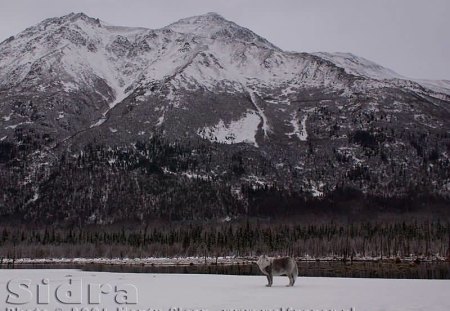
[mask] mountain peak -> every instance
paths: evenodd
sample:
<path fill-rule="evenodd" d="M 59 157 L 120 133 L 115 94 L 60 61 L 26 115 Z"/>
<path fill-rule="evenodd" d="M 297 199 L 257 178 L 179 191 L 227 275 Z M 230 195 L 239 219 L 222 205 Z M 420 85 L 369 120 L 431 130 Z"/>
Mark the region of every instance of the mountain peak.
<path fill-rule="evenodd" d="M 183 33 L 190 33 L 195 35 L 212 39 L 230 40 L 230 39 L 257 45 L 266 48 L 280 50 L 278 48 L 263 38 L 259 36 L 252 31 L 233 22 L 226 19 L 219 14 L 214 12 L 210 12 L 205 14 L 181 19 L 180 20 L 165 27 L 165 29 L 169 29 L 176 32 Z"/>
<path fill-rule="evenodd" d="M 97 18 L 93 18 L 82 12 L 74 13 L 73 12 L 71 13 L 61 17 L 60 19 L 67 22 L 74 22 L 80 20 L 84 21 L 85 22 L 99 24 L 100 22 L 101 21 Z"/>
<path fill-rule="evenodd" d="M 225 23 L 231 23 L 231 22 L 227 20 L 222 16 L 219 14 L 215 12 L 209 12 L 204 14 L 183 18 L 172 24 L 168 26 L 170 26 L 178 24 L 196 24 L 208 22 Z"/>
<path fill-rule="evenodd" d="M 83 18 L 81 19 L 86 18 L 90 18 L 89 16 L 82 12 L 79 12 L 77 13 L 72 12 L 67 15 L 63 16 L 63 17 L 76 19 Z"/>
<path fill-rule="evenodd" d="M 74 13 L 73 12 L 66 15 L 58 17 L 49 18 L 43 21 L 36 26 L 40 29 L 45 29 L 50 26 L 53 25 L 58 26 L 60 25 L 74 23 L 80 21 L 90 24 L 96 25 L 100 25 L 100 20 L 97 18 L 93 18 L 89 16 L 82 12 Z M 28 29 L 32 29 L 34 27 L 32 27 Z"/>
<path fill-rule="evenodd" d="M 226 20 L 224 17 L 216 12 L 209 12 L 199 16 L 200 17 L 202 16 L 203 17 L 219 19 Z"/>

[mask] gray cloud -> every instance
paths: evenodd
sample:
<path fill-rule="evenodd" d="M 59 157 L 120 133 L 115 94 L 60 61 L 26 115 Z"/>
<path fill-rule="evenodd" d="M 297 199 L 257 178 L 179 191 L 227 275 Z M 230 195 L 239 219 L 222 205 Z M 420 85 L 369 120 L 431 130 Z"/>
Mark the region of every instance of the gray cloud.
<path fill-rule="evenodd" d="M 251 29 L 283 49 L 308 52 L 317 51 L 334 52 L 338 51 L 349 52 L 367 58 L 407 76 L 417 78 L 450 79 L 450 39 L 448 33 L 450 26 L 450 1 L 444 0 L 289 0 L 266 1 L 262 0 L 227 0 L 223 1 L 207 0 L 54 0 L 0 0 L 0 41 L 48 17 L 59 16 L 72 12 L 84 12 L 89 15 L 117 25 L 138 26 L 153 28 L 160 28 L 181 18 L 213 11 L 241 25 Z"/>

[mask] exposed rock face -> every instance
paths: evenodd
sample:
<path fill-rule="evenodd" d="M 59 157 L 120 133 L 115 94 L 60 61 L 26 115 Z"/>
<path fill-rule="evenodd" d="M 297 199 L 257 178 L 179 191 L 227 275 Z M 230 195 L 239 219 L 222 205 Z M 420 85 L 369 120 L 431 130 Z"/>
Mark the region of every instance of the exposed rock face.
<path fill-rule="evenodd" d="M 32 217 L 49 217 L 48 206 L 55 205 L 55 185 L 50 186 L 52 178 L 68 184 L 64 193 L 78 187 L 91 189 L 81 195 L 82 206 L 77 205 L 75 197 L 67 197 L 59 217 L 68 220 L 77 209 L 87 209 L 92 221 L 108 218 L 100 205 L 117 214 L 122 203 L 136 204 L 142 220 L 151 208 L 161 210 L 174 208 L 167 202 L 160 204 L 160 193 L 151 195 L 139 185 L 139 180 L 145 180 L 149 170 L 136 172 L 136 162 L 141 169 L 143 159 L 152 165 L 154 184 L 161 185 L 161 179 L 168 178 L 176 185 L 185 181 L 209 183 L 213 193 L 226 188 L 235 204 L 223 199 L 218 209 L 205 217 L 244 213 L 249 199 L 241 191 L 242 183 L 251 187 L 269 186 L 307 196 L 325 196 L 338 188 L 351 187 L 371 195 L 392 196 L 404 195 L 413 188 L 448 197 L 450 189 L 450 81 L 413 81 L 377 64 L 350 54 L 308 53 L 285 52 L 254 33 L 233 23 L 214 13 L 184 19 L 161 29 L 155 30 L 112 26 L 80 13 L 45 20 L 0 44 L 0 165 L 3 187 L 0 194 L 0 207 L 6 214 L 20 211 Z M 99 174 L 84 182 L 85 174 L 78 178 L 77 186 L 60 176 L 65 164 L 80 170 L 86 169 L 86 150 L 93 146 L 100 146 L 101 154 L 95 157 Z M 109 194 L 115 185 L 134 181 L 137 188 L 122 191 L 136 197 L 128 202 L 119 194 L 112 205 Z M 174 147 L 178 151 L 167 155 L 169 161 L 156 151 Z M 188 210 L 181 217 L 192 218 L 196 211 Z M 150 140 L 161 148 L 147 147 Z M 105 184 L 96 183 L 104 177 Z"/>

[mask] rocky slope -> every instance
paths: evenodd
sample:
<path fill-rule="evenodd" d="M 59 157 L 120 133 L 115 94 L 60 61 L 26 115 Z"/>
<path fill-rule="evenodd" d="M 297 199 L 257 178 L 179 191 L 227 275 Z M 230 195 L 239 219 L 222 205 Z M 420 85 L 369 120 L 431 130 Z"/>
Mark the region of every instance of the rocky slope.
<path fill-rule="evenodd" d="M 6 215 L 24 214 L 31 218 L 73 219 L 78 212 L 91 221 L 110 221 L 126 218 L 130 211 L 140 219 L 173 215 L 180 218 L 213 217 L 248 213 L 249 206 L 260 207 L 251 200 L 252 191 L 274 189 L 289 196 L 307 197 L 324 197 L 341 189 L 354 189 L 368 195 L 396 197 L 419 191 L 447 197 L 450 190 L 450 83 L 446 81 L 414 81 L 360 57 L 342 53 L 296 53 L 284 51 L 252 32 L 214 13 L 184 19 L 160 29 L 117 27 L 79 13 L 46 20 L 0 43 L 0 163 L 2 192 L 0 208 Z M 187 207 L 179 206 L 186 198 L 188 190 L 192 195 Z"/>

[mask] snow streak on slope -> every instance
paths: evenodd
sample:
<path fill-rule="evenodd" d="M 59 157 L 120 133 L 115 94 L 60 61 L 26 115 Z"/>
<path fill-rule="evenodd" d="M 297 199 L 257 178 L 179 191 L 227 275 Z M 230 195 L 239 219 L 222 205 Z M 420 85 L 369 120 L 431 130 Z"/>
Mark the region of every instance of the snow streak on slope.
<path fill-rule="evenodd" d="M 157 127 L 160 127 L 163 123 L 165 118 L 165 114 L 166 112 L 167 111 L 163 110 L 162 114 L 158 119 L 158 120 L 156 124 Z"/>
<path fill-rule="evenodd" d="M 90 125 L 90 129 L 91 128 L 97 127 L 103 124 L 107 119 L 107 118 L 103 116 L 103 117 L 99 119 L 94 123 Z"/>
<path fill-rule="evenodd" d="M 260 122 L 260 118 L 256 112 L 249 110 L 244 115 L 242 118 L 236 121 L 232 121 L 228 124 L 225 124 L 222 120 L 214 126 L 202 128 L 197 131 L 197 134 L 201 136 L 202 138 L 210 140 L 212 142 L 216 142 L 230 144 L 242 142 L 252 144 L 258 148 L 258 145 L 255 138 Z"/>
<path fill-rule="evenodd" d="M 308 116 L 309 115 L 305 115 L 302 119 L 301 124 L 301 128 L 300 133 L 297 134 L 297 135 L 301 141 L 307 141 L 308 135 L 306 127 L 306 123 Z"/>
<path fill-rule="evenodd" d="M 264 133 L 264 137 L 267 138 L 268 136 L 268 132 L 272 131 L 271 130 L 268 122 L 268 118 L 267 118 L 259 104 L 259 100 L 254 91 L 250 90 L 249 91 L 250 97 L 253 104 L 256 108 L 261 119 L 262 125 L 262 129 Z"/>

